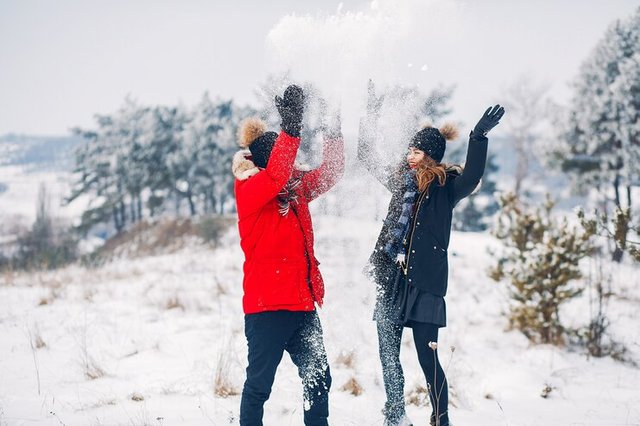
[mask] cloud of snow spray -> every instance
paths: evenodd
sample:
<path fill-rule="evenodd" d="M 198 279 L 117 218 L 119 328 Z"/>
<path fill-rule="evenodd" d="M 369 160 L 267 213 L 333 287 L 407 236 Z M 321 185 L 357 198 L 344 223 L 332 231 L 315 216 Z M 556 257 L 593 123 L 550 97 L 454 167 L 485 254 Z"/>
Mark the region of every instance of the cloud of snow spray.
<path fill-rule="evenodd" d="M 398 85 L 418 87 L 425 91 L 439 82 L 429 80 L 429 68 L 452 66 L 451 41 L 458 39 L 461 33 L 462 9 L 461 4 L 453 0 L 378 0 L 370 3 L 368 10 L 359 12 L 343 12 L 342 4 L 338 5 L 336 13 L 328 16 L 286 15 L 271 30 L 266 41 L 269 71 L 275 74 L 288 72 L 291 81 L 312 83 L 330 102 L 341 106 L 346 123 L 354 127 L 346 130 L 353 131 L 358 118 L 364 112 L 367 80 L 372 78 L 380 90 Z"/>
<path fill-rule="evenodd" d="M 379 125 L 378 150 L 387 157 L 392 156 L 395 160 L 406 147 L 408 137 L 416 131 L 416 117 L 420 112 L 420 103 L 431 89 L 440 83 L 429 78 L 429 69 L 452 66 L 451 43 L 459 39 L 462 29 L 463 10 L 459 2 L 452 0 L 377 0 L 371 2 L 365 11 L 343 11 L 343 5 L 339 3 L 336 13 L 328 16 L 286 15 L 271 30 L 266 41 L 269 74 L 288 76 L 275 91 L 280 91 L 290 82 L 314 86 L 332 108 L 340 108 L 347 152 L 347 163 L 355 156 L 358 122 L 365 113 L 368 79 L 374 80 L 378 93 L 387 92 Z M 310 104 L 314 102 L 311 95 Z"/>

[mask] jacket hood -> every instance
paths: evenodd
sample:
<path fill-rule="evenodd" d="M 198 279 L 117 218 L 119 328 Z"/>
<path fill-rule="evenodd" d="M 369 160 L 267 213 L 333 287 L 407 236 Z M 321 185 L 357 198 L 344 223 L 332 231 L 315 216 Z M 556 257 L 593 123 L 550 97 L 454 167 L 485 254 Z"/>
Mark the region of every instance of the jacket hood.
<path fill-rule="evenodd" d="M 465 168 L 461 165 L 453 164 L 448 164 L 445 166 L 445 170 L 447 174 L 451 174 L 455 176 L 457 176 L 461 175 L 464 169 Z"/>
<path fill-rule="evenodd" d="M 236 179 L 241 180 L 245 180 L 259 172 L 259 168 L 255 165 L 251 159 L 251 153 L 248 149 L 244 149 L 239 151 L 234 155 L 232 163 L 232 171 Z"/>
<path fill-rule="evenodd" d="M 232 163 L 232 171 L 235 178 L 239 180 L 245 180 L 261 171 L 253 162 L 251 153 L 248 148 L 239 151 L 234 155 Z M 298 163 L 294 163 L 294 171 L 304 172 L 312 170 L 308 165 Z"/>

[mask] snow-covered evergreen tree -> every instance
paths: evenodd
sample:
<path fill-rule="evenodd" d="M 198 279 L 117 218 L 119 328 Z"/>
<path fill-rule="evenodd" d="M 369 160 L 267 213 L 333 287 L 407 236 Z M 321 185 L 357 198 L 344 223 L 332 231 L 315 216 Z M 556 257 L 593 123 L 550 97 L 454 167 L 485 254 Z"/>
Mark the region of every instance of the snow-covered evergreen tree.
<path fill-rule="evenodd" d="M 631 187 L 640 185 L 640 97 L 640 7 L 631 17 L 617 21 L 609 27 L 604 36 L 584 63 L 574 85 L 574 98 L 555 155 L 561 158 L 563 168 L 572 174 L 574 186 L 581 190 L 596 188 L 603 194 L 613 190 L 613 198 L 617 207 L 623 207 L 623 198 L 629 208 L 633 204 Z"/>
<path fill-rule="evenodd" d="M 223 213 L 228 200 L 233 198 L 233 178 L 230 171 L 232 157 L 236 150 L 236 132 L 240 121 L 254 111 L 248 108 L 236 106 L 232 101 L 211 100 L 207 93 L 193 110 L 182 106 L 141 106 L 129 99 L 115 113 L 108 115 L 96 115 L 96 129 L 75 129 L 75 133 L 83 137 L 85 141 L 76 152 L 75 183 L 67 202 L 82 196 L 89 196 L 89 208 L 83 213 L 81 227 L 85 231 L 97 224 L 112 220 L 114 229 L 119 232 L 148 215 L 154 216 L 167 211 L 182 215 L 185 211 L 192 215 L 217 211 Z"/>
<path fill-rule="evenodd" d="M 556 162 L 572 176 L 574 187 L 584 192 L 594 188 L 602 196 L 606 211 L 608 201 L 613 200 L 616 209 L 633 209 L 633 187 L 640 186 L 640 99 L 640 7 L 627 19 L 616 21 L 607 31 L 588 59 L 584 62 L 579 76 L 575 83 L 575 96 L 563 127 L 559 145 L 555 153 Z M 624 252 L 617 246 L 613 253 L 613 259 L 620 262 Z"/>
<path fill-rule="evenodd" d="M 236 106 L 232 100 L 220 100 L 212 101 L 206 93 L 192 112 L 192 118 L 185 130 L 185 143 L 197 154 L 194 163 L 194 185 L 193 189 L 202 208 L 200 212 L 207 213 L 217 212 L 224 213 L 226 201 L 233 198 L 233 176 L 230 172 L 232 157 L 237 149 L 236 136 L 238 125 L 245 118 L 254 113 L 253 109 Z"/>
<path fill-rule="evenodd" d="M 124 226 L 122 218 L 123 194 L 120 183 L 116 175 L 116 158 L 118 147 L 113 136 L 114 118 L 109 115 L 96 115 L 97 128 L 93 130 L 75 128 L 74 133 L 84 138 L 86 142 L 76 150 L 76 165 L 73 172 L 76 178 L 70 194 L 66 201 L 71 202 L 81 196 L 85 195 L 89 196 L 88 207 L 82 214 L 80 229 L 86 231 L 96 224 L 113 219 L 115 230 L 120 231 Z"/>

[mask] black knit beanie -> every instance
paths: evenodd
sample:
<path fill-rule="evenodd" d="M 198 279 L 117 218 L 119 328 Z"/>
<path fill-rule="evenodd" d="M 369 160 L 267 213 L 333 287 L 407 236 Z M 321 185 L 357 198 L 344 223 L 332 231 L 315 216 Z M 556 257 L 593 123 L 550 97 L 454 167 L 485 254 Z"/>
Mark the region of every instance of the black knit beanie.
<path fill-rule="evenodd" d="M 446 148 L 446 141 L 444 137 L 438 129 L 433 127 L 428 127 L 421 130 L 413 137 L 409 146 L 420 150 L 438 163 L 440 163 L 444 155 Z"/>
<path fill-rule="evenodd" d="M 278 135 L 277 133 L 270 131 L 263 134 L 251 142 L 248 148 L 252 155 L 252 161 L 257 167 L 266 168 L 273 146 Z"/>

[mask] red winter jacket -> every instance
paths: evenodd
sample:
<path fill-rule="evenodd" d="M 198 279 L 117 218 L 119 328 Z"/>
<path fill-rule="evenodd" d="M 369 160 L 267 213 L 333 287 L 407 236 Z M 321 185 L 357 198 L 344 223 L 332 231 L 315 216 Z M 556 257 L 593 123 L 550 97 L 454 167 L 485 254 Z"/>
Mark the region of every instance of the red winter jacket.
<path fill-rule="evenodd" d="M 281 132 L 275 142 L 266 169 L 259 169 L 253 164 L 249 150 L 240 151 L 234 157 L 233 163 L 240 243 L 245 255 L 243 287 L 244 291 L 243 306 L 245 314 L 277 310 L 310 311 L 315 309 L 314 301 L 321 307 L 324 295 L 324 285 L 313 250 L 314 237 L 308 203 L 330 189 L 340 178 L 344 170 L 343 139 L 325 140 L 322 166 L 307 173 L 294 168 L 294 161 L 301 140 Z M 277 196 L 291 176 L 301 177 L 301 183 L 295 191 L 298 196 L 296 204 L 292 202 L 288 214 L 282 215 L 279 211 Z"/>

